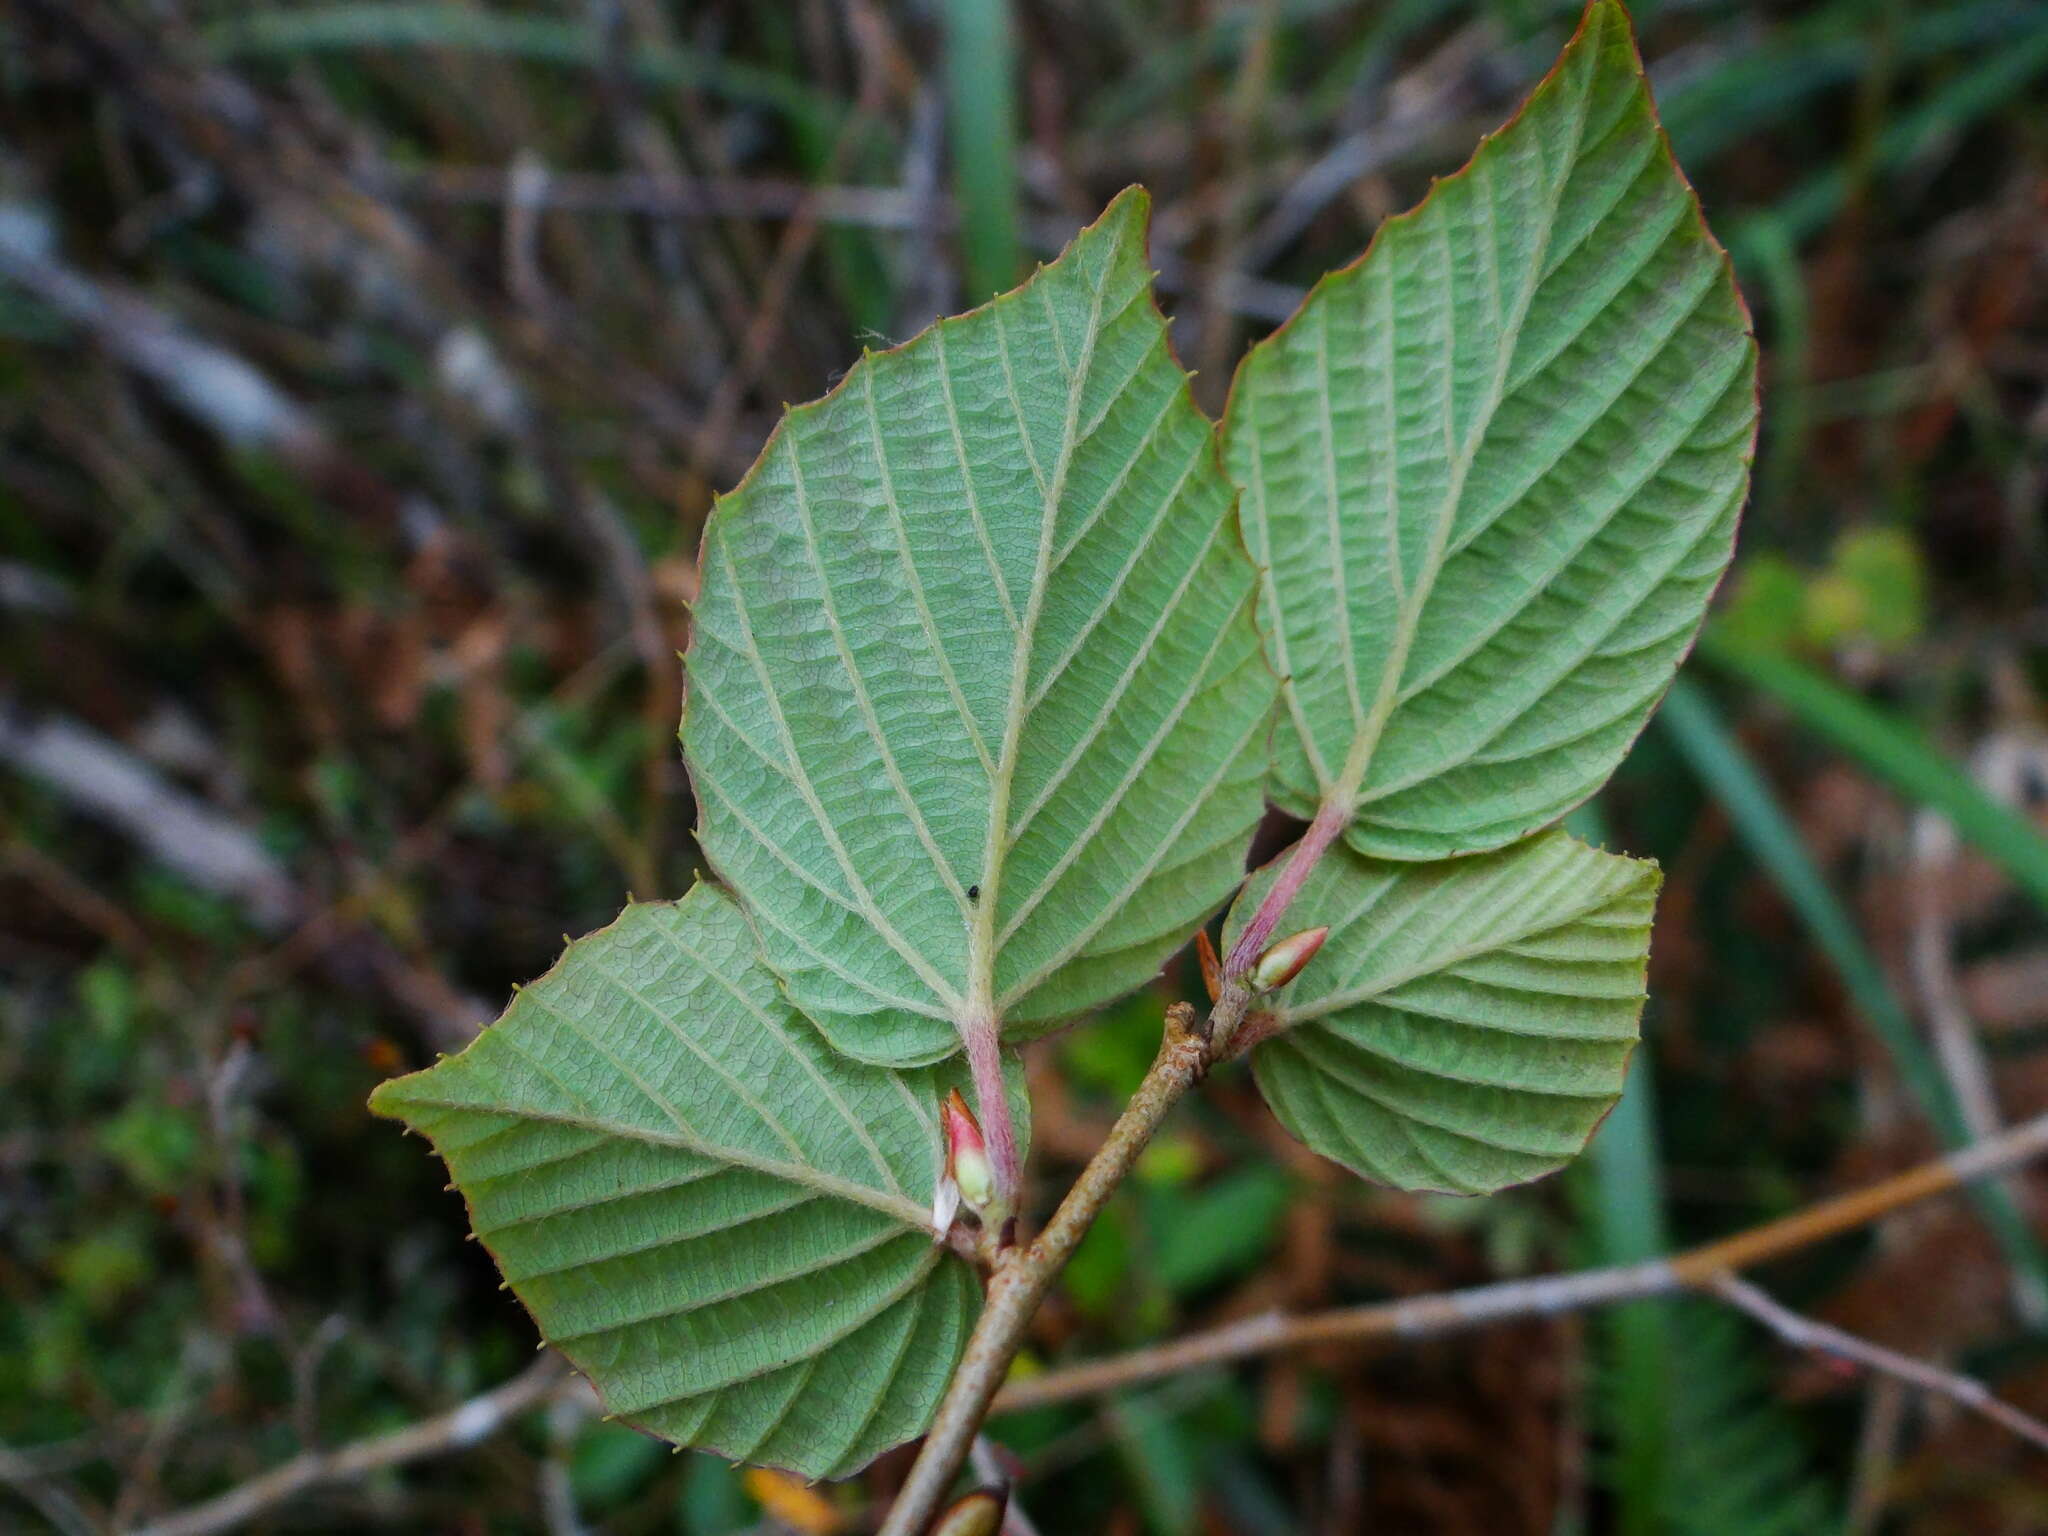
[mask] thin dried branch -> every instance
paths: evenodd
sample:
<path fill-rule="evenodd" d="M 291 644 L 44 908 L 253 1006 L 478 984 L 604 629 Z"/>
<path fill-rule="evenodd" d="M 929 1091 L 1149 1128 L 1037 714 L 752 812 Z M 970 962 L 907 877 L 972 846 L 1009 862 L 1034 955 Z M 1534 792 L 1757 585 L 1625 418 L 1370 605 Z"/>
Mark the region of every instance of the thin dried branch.
<path fill-rule="evenodd" d="M 1034 1314 L 1107 1201 L 1128 1174 L 1171 1108 L 1220 1061 L 1228 1059 L 1255 997 L 1249 975 L 1271 933 L 1314 867 L 1342 831 L 1342 814 L 1330 806 L 1318 812 L 1222 965 L 1220 990 L 1206 1020 L 1184 1001 L 1168 1009 L 1164 1037 L 1156 1059 L 1103 1143 L 1068 1192 L 1043 1232 L 1029 1246 L 1009 1249 L 989 1284 L 986 1304 L 910 1474 L 890 1510 L 880 1536 L 919 1536 L 928 1528 L 994 1401 Z"/>
<path fill-rule="evenodd" d="M 10 1489 L 39 1512 L 61 1536 L 92 1536 L 100 1527 L 70 1493 L 51 1479 L 46 1469 L 38 1466 L 34 1454 L 0 1446 L 0 1485 Z"/>
<path fill-rule="evenodd" d="M 81 723 L 56 715 L 32 716 L 12 700 L 0 694 L 0 762 L 38 780 L 80 810 L 121 830 L 155 859 L 172 868 L 201 889 L 239 902 L 259 928 L 273 932 L 289 924 L 304 907 L 302 894 L 252 831 L 172 784 L 123 747 Z"/>
<path fill-rule="evenodd" d="M 1271 210 L 1245 239 L 1238 258 L 1245 273 L 1259 273 L 1279 258 L 1331 204 L 1367 179 L 1420 148 L 1485 92 L 1479 88 L 1485 63 L 1497 45 L 1495 24 L 1489 19 L 1465 25 L 1403 79 L 1399 89 L 1375 92 L 1388 106 L 1370 122 L 1339 139 L 1289 182 Z"/>
<path fill-rule="evenodd" d="M 41 212 L 23 203 L 0 203 L 0 278 L 20 287 L 71 324 L 89 332 L 121 362 L 148 379 L 192 417 L 234 447 L 260 446 L 285 454 L 310 456 L 328 451 L 324 433 L 307 412 L 250 364 L 224 349 L 193 336 L 137 294 L 85 276 L 63 263 L 55 253 L 56 235 Z"/>
<path fill-rule="evenodd" d="M 328 910 L 273 857 L 251 830 L 216 806 L 174 784 L 126 746 L 59 712 L 31 712 L 10 694 L 0 693 L 0 766 L 40 782 L 75 810 L 119 831 L 147 855 L 203 890 L 236 902 L 259 932 L 288 935 L 284 946 L 324 955 L 346 936 L 392 998 L 418 1019 L 425 1033 L 439 1048 L 458 1049 L 474 1036 L 477 1021 L 491 1011 L 437 975 L 416 974 L 381 936 Z M 124 915 L 84 890 L 68 902 L 82 919 L 139 953 L 149 947 L 146 936 Z M 52 863 L 21 842 L 9 848 L 8 862 L 33 866 L 48 879 L 66 878 Z M 351 986 L 360 984 L 338 963 L 331 968 Z"/>
<path fill-rule="evenodd" d="M 1729 1273 L 1712 1279 L 1704 1288 L 1759 1322 L 1792 1346 L 1825 1354 L 1948 1399 L 1988 1419 L 2042 1449 L 2048 1451 L 2048 1426 L 1998 1398 L 1981 1382 L 1938 1367 L 1792 1311 L 1749 1282 Z"/>
<path fill-rule="evenodd" d="M 807 199 L 798 203 L 759 282 L 759 296 L 735 353 L 716 385 L 691 443 L 700 472 L 708 472 L 736 426 L 744 400 L 766 364 L 771 345 L 782 332 L 798 278 L 824 226 Z M 855 37 L 862 41 L 859 98 L 852 118 L 830 147 L 822 170 L 824 181 L 835 182 L 853 152 L 856 141 L 854 124 L 873 116 L 882 105 L 886 82 L 877 47 L 867 28 L 854 27 Z"/>
<path fill-rule="evenodd" d="M 336 507 L 414 545 L 425 532 L 446 527 L 444 514 L 417 491 L 402 491 L 352 456 L 315 414 L 244 357 L 200 335 L 135 290 L 68 265 L 58 252 L 58 233 L 41 209 L 21 202 L 0 202 L 0 280 L 20 289 L 92 341 L 231 450 L 259 449 L 276 455 Z"/>
<path fill-rule="evenodd" d="M 391 1433 L 351 1443 L 331 1451 L 309 1451 L 211 1501 L 130 1531 L 127 1536 L 208 1536 L 237 1527 L 316 1487 L 357 1480 L 372 1473 L 472 1447 L 498 1433 L 515 1417 L 563 1390 L 570 1382 L 559 1359 L 548 1354 L 515 1378 L 443 1414 Z"/>
<path fill-rule="evenodd" d="M 991 1412 L 1001 1414 L 1098 1394 L 1191 1370 L 1274 1352 L 1319 1345 L 1354 1345 L 1376 1340 L 1428 1338 L 1502 1321 L 1544 1317 L 1689 1289 L 1709 1289 L 1723 1276 L 1864 1226 L 1903 1207 L 2048 1152 L 2048 1116 L 2042 1114 L 1983 1144 L 1924 1164 L 1858 1191 L 1818 1203 L 1792 1215 L 1668 1258 L 1571 1274 L 1512 1281 L 1301 1316 L 1267 1313 L 1162 1345 L 1060 1370 L 1012 1384 L 996 1397 Z"/>
<path fill-rule="evenodd" d="M 550 171 L 541 199 L 549 209 L 558 211 L 749 219 L 793 219 L 925 236 L 954 225 L 957 213 L 946 198 L 921 186 L 805 185 L 787 180 L 726 177 L 655 177 L 644 173 Z M 1184 260 L 1162 229 L 1156 231 L 1152 256 L 1160 289 L 1173 293 L 1205 293 L 1239 316 L 1272 324 L 1285 320 L 1299 308 L 1305 292 L 1300 286 L 1261 278 L 1241 269 L 1213 273 L 1207 265 Z M 504 168 L 449 165 L 402 167 L 380 165 L 369 178 L 394 199 L 425 203 L 505 205 L 513 198 L 513 172 Z M 1075 221 L 1054 216 L 1027 219 L 1025 235 L 1032 248 L 1049 253 L 1063 248 L 1074 235 Z"/>
<path fill-rule="evenodd" d="M 1907 967 L 1926 1027 L 1935 1047 L 1933 1056 L 1955 1099 L 1970 1137 L 1979 1143 L 1995 1136 L 2004 1124 L 1992 1089 L 1989 1061 L 1973 1020 L 1963 1005 L 1954 967 L 1950 921 L 1942 895 L 1943 863 L 1929 853 L 1930 830 L 1953 845 L 1953 833 L 1929 811 L 1920 812 L 1915 825 L 1916 858 L 1908 889 L 1912 915 Z M 2034 1326 L 2043 1321 L 2041 1296 L 2028 1275 L 2016 1267 L 2007 1277 L 2015 1314 Z M 2007 1196 L 2017 1202 L 2021 1192 L 2006 1180 Z"/>
<path fill-rule="evenodd" d="M 538 199 L 550 209 L 565 212 L 622 213 L 689 218 L 793 219 L 800 215 L 822 223 L 892 230 L 911 230 L 930 217 L 930 193 L 914 187 L 809 185 L 790 179 L 587 172 L 551 169 Z M 503 205 L 511 200 L 514 173 L 508 168 L 456 164 L 422 165 L 379 164 L 369 178 L 393 198 L 433 203 Z M 950 207 L 942 216 L 950 224 Z"/>

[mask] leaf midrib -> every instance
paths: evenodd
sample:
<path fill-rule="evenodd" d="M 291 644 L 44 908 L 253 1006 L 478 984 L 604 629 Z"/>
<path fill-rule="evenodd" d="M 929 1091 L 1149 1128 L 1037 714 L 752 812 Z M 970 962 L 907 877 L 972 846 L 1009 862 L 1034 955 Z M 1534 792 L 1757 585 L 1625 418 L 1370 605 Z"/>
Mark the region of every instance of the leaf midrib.
<path fill-rule="evenodd" d="M 764 702 L 781 737 L 791 779 L 820 834 L 829 847 L 865 920 L 946 1007 L 957 1007 L 960 997 L 915 946 L 911 944 L 882 913 L 873 893 L 857 873 L 852 860 L 801 763 L 793 733 L 756 638 L 737 567 L 725 539 L 718 540 L 718 554 L 728 582 L 739 597 L 733 607 L 746 642 L 742 652 L 753 671 Z"/>
<path fill-rule="evenodd" d="M 895 1196 L 811 1166 L 781 1161 L 678 1131 L 666 1133 L 612 1120 L 596 1114 L 575 1115 L 508 1103 L 487 1104 L 414 1092 L 387 1099 L 394 1106 L 413 1104 L 449 1110 L 509 1115 L 521 1120 L 575 1128 L 655 1146 L 684 1150 L 789 1182 L 824 1195 L 863 1205 L 890 1216 L 914 1231 L 928 1225 L 929 1210 L 906 1197 Z M 532 1057 L 521 1054 L 526 1061 L 540 1070 Z"/>
<path fill-rule="evenodd" d="M 909 1197 L 898 1176 L 860 1116 L 856 1115 L 831 1080 L 769 1011 L 765 1009 L 665 922 L 654 924 L 678 955 L 698 966 L 706 976 L 719 985 L 755 1019 L 764 1033 L 775 1041 L 818 1090 L 863 1147 L 875 1169 L 893 1193 Z"/>
<path fill-rule="evenodd" d="M 1324 788 L 1324 804 L 1336 804 L 1349 819 L 1357 814 L 1359 794 L 1379 741 L 1399 700 L 1400 681 L 1436 580 L 1440 575 L 1468 475 L 1503 400 L 1515 350 L 1544 273 L 1565 190 L 1571 179 L 1591 105 L 1586 89 L 1578 89 L 1570 142 L 1560 160 L 1537 246 L 1511 320 L 1503 317 L 1494 373 L 1486 399 L 1466 437 L 1451 457 L 1452 475 L 1436 511 L 1425 556 L 1414 587 L 1402 601 L 1372 707 L 1360 722 L 1336 783 Z M 1444 406 L 1447 432 L 1455 402 L 1454 346 L 1447 345 Z M 1485 210 L 1489 261 L 1497 260 L 1497 231 L 1491 194 L 1476 200 Z M 1347 622 L 1343 650 L 1352 696 L 1356 702 L 1354 639 Z M 1397 587 L 1405 579 L 1399 564 L 1399 540 L 1396 532 L 1388 574 Z M 1398 514 L 1398 467 L 1389 448 L 1389 493 Z M 1326 363 L 1319 371 L 1322 409 L 1328 411 L 1329 377 Z M 1391 294 L 1392 269 L 1383 251 L 1380 258 L 1390 285 L 1387 315 L 1391 325 L 1395 309 Z M 1341 588 L 1345 578 L 1338 550 L 1333 550 L 1333 578 Z M 1446 326 L 1452 325 L 1455 306 L 1446 306 Z M 1491 163 L 1481 160 L 1467 174 L 1475 173 Z M 1327 329 L 1327 308 L 1320 313 Z"/>
<path fill-rule="evenodd" d="M 1104 296 L 1117 268 L 1114 246 L 1091 292 L 1089 316 L 1078 361 L 1069 363 L 1050 292 L 1037 287 L 1062 364 L 1071 372 L 1059 460 L 1049 482 L 1042 480 L 1042 514 L 1032 582 L 1020 623 L 1001 747 L 993 780 L 980 892 L 969 924 L 967 992 L 954 1021 L 964 1040 L 971 1032 L 1000 1030 L 993 984 L 998 940 L 995 926 L 1005 866 L 1012 843 L 1009 809 L 1027 706 L 1030 673 L 1057 530 L 1058 512 L 1075 451 L 1081 402 L 1099 334 Z M 1003 372 L 1024 450 L 1038 473 L 1027 421 L 1015 384 L 1004 305 L 992 307 Z"/>
<path fill-rule="evenodd" d="M 916 1297 L 920 1316 L 923 1307 L 924 1283 L 933 1274 L 945 1253 L 935 1245 L 906 1269 L 904 1279 L 887 1291 L 867 1310 L 835 1320 L 841 1325 L 810 1358 L 817 1359 L 840 1347 L 852 1336 L 907 1298 Z M 798 1362 L 786 1359 L 744 1369 L 727 1379 L 674 1396 L 623 1410 L 627 1419 L 643 1418 L 656 1409 L 699 1399 L 710 1399 L 784 1370 Z M 894 1356 L 876 1406 L 886 1396 L 902 1367 L 902 1350 Z M 694 1435 L 684 1441 L 701 1449 L 720 1449 L 715 1446 L 699 1445 Z M 870 1412 L 859 1428 L 863 1434 L 874 1415 Z M 848 1446 L 858 1441 L 858 1433 Z"/>

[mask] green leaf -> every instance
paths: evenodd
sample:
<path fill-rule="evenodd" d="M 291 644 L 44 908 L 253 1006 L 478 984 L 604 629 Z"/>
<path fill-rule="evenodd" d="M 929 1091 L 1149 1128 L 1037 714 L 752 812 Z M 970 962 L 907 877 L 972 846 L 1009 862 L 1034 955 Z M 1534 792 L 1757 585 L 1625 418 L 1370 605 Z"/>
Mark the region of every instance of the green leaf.
<path fill-rule="evenodd" d="M 1211 433 L 1166 345 L 1145 258 L 1146 197 L 1133 189 L 1024 287 L 857 365 L 827 398 L 791 411 L 746 479 L 718 505 L 707 527 L 682 732 L 701 810 L 700 844 L 740 896 L 793 1000 L 847 1054 L 902 1067 L 945 1057 L 968 1032 L 1022 1034 L 1138 986 L 1235 887 L 1261 806 L 1259 748 L 1274 688 L 1249 612 L 1253 582 Z"/>
<path fill-rule="evenodd" d="M 1916 543 L 1904 530 L 1893 527 L 1865 527 L 1847 531 L 1837 540 L 1828 569 L 1815 579 L 1806 597 L 1806 640 L 1815 646 L 1832 647 L 1861 640 L 1888 654 L 1899 652 L 1917 640 L 1925 628 L 1925 568 Z"/>
<path fill-rule="evenodd" d="M 929 1214 L 940 1151 L 937 1104 L 955 1076 L 935 1069 L 901 1073 L 843 1061 L 781 998 L 734 903 L 716 887 L 700 885 L 680 902 L 631 905 L 612 927 L 573 943 L 549 975 L 520 992 L 502 1019 L 461 1054 L 377 1089 L 371 1105 L 430 1136 L 468 1203 L 473 1227 L 549 1340 L 593 1380 L 611 1413 L 665 1439 L 818 1477 L 845 1475 L 926 1427 L 979 1308 L 979 1285 L 967 1263 L 933 1241 Z"/>
<path fill-rule="evenodd" d="M 1369 859 L 1340 845 L 1325 856 L 1289 910 L 1289 927 L 1330 926 L 1325 946 L 1298 978 L 1273 996 L 1274 1035 L 1253 1051 L 1256 1079 L 1282 1124 L 1314 1150 L 1373 1180 L 1412 1190 L 1481 1194 L 1551 1173 L 1577 1154 L 1621 1090 L 1643 1003 L 1648 939 L 1659 876 L 1655 864 L 1602 853 L 1554 830 L 1495 853 L 1426 865 Z M 1233 909 L 1226 931 L 1234 934 L 1272 882 L 1284 856 L 1256 875 Z"/>
<path fill-rule="evenodd" d="M 1222 1177 L 1199 1191 L 1164 1189 L 1154 1191 L 1147 1217 L 1158 1237 L 1151 1265 L 1158 1283 L 1179 1299 L 1226 1279 L 1247 1273 L 1272 1256 L 1294 1192 L 1285 1174 L 1271 1163 L 1261 1162 Z"/>
<path fill-rule="evenodd" d="M 1330 802 L 1351 813 L 1348 840 L 1368 855 L 1418 860 L 1501 846 L 1555 820 L 1605 782 L 1670 680 L 1725 566 L 1747 484 L 1756 422 L 1755 349 L 1732 274 L 1660 132 L 1622 6 L 1596 0 L 1563 57 L 1516 117 L 1411 213 L 1386 221 L 1362 261 L 1321 281 L 1293 320 L 1247 355 L 1225 416 L 1226 462 L 1241 488 L 1247 541 L 1264 572 L 1260 609 L 1287 710 L 1274 740 L 1269 793 L 1303 818 Z"/>
<path fill-rule="evenodd" d="M 1714 627 L 1739 636 L 1743 643 L 1771 649 L 1786 649 L 1797 643 L 1806 618 L 1806 578 L 1791 561 L 1774 551 L 1766 550 L 1746 557 L 1737 565 L 1714 620 Z"/>

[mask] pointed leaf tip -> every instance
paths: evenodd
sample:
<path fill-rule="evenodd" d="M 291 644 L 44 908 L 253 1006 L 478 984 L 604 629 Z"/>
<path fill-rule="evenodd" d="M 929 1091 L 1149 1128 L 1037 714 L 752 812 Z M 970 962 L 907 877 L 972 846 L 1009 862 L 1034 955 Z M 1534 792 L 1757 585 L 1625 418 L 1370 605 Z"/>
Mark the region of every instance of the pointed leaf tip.
<path fill-rule="evenodd" d="M 846 1055 L 901 1067 L 942 1059 L 992 1014 L 1005 1041 L 1025 1038 L 1144 984 L 1237 883 L 1262 804 L 1258 783 L 1274 682 L 1250 615 L 1255 574 L 1233 522 L 1233 492 L 1168 344 L 1147 273 L 1145 195 L 1129 191 L 1025 285 L 855 366 L 828 397 L 787 417 L 756 465 L 714 511 L 706 531 L 682 733 L 701 810 L 700 840 L 753 918 L 766 957 L 799 1009 Z"/>
<path fill-rule="evenodd" d="M 926 1231 L 937 1176 L 932 1109 L 964 1080 L 959 1066 L 900 1072 L 846 1061 L 788 1006 L 736 906 L 716 887 L 700 886 L 680 903 L 636 903 L 608 928 L 578 942 L 464 1052 L 381 1093 L 379 1104 L 430 1136 L 508 1283 L 555 1346 L 594 1382 L 606 1412 L 652 1434 L 818 1477 L 841 1477 L 925 1428 L 981 1302 L 973 1271 Z"/>
<path fill-rule="evenodd" d="M 1599 0 L 1521 111 L 1413 210 L 1383 222 L 1362 260 L 1320 281 L 1291 320 L 1246 353 L 1220 430 L 1248 544 L 1262 571 L 1258 611 L 1286 700 L 1272 737 L 1268 794 L 1304 820 L 1329 804 L 1347 814 L 1346 840 L 1366 855 L 1421 861 L 1499 848 L 1558 820 L 1612 774 L 1690 648 L 1731 549 L 1747 487 L 1757 416 L 1755 345 L 1733 275 L 1663 137 L 1622 7 Z"/>

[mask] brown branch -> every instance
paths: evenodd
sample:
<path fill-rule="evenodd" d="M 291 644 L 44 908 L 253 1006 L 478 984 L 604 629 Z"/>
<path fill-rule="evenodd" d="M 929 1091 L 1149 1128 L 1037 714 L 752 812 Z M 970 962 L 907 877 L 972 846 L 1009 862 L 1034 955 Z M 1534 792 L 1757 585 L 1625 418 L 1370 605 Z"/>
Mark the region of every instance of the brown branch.
<path fill-rule="evenodd" d="M 210 1536 L 236 1527 L 318 1486 L 362 1478 L 370 1473 L 467 1448 L 493 1436 L 513 1418 L 557 1392 L 567 1379 L 558 1358 L 547 1354 L 516 1377 L 446 1413 L 389 1434 L 361 1440 L 331 1451 L 308 1451 L 213 1500 L 129 1532 L 127 1536 Z"/>
<path fill-rule="evenodd" d="M 943 1501 L 1020 1346 L 1031 1318 L 1104 1204 L 1131 1168 L 1170 1109 L 1209 1067 L 1214 1040 L 1227 1041 L 1244 1015 L 1252 994 L 1241 979 L 1227 984 L 1205 1031 L 1196 1028 L 1194 1008 L 1182 1002 L 1170 1009 L 1162 1047 L 1135 1094 L 1040 1236 L 1027 1247 L 1010 1249 L 989 1283 L 986 1303 L 908 1479 L 891 1508 L 880 1536 L 922 1536 Z"/>
<path fill-rule="evenodd" d="M 30 711 L 12 696 L 0 690 L 0 767 L 37 780 L 77 811 L 122 832 L 144 853 L 201 889 L 236 901 L 253 925 L 267 934 L 290 929 L 277 953 L 321 957 L 338 982 L 352 989 L 365 983 L 351 957 L 401 1006 L 420 1021 L 429 1040 L 441 1049 L 457 1050 L 475 1036 L 476 1021 L 492 1011 L 439 976 L 409 965 L 382 936 L 369 931 L 338 907 L 322 908 L 250 831 L 219 808 L 179 787 L 127 747 L 61 713 Z M 23 841 L 14 840 L 0 858 L 23 867 L 79 920 L 130 950 L 147 950 L 150 941 L 132 919 L 78 884 L 58 865 Z M 231 975 L 230 995 L 243 996 L 261 982 L 265 959 L 244 960 Z"/>
<path fill-rule="evenodd" d="M 1168 1009 L 1163 1043 L 1144 1080 L 1039 1237 L 1027 1247 L 1007 1250 L 989 1283 L 984 1307 L 910 1473 L 878 1536 L 923 1536 L 959 1470 L 1024 1339 L 1030 1320 L 1096 1217 L 1133 1166 L 1172 1106 L 1218 1062 L 1228 1059 L 1255 995 L 1248 975 L 1270 935 L 1324 853 L 1338 839 L 1348 815 L 1332 801 L 1320 809 L 1222 963 L 1221 984 L 1207 1019 L 1199 1022 L 1193 1005 L 1181 1001 Z"/>
<path fill-rule="evenodd" d="M 1010 1385 L 995 1398 L 991 1412 L 1003 1414 L 1119 1389 L 1181 1372 L 1274 1352 L 1318 1345 L 1352 1345 L 1376 1340 L 1432 1337 L 1504 1320 L 1541 1317 L 1689 1289 L 1711 1289 L 1721 1277 L 1868 1224 L 1908 1205 L 2048 1152 L 2048 1115 L 2038 1116 L 1985 1143 L 1924 1164 L 1858 1191 L 1821 1202 L 1789 1216 L 1667 1258 L 1636 1264 L 1506 1282 L 1295 1317 L 1270 1312 L 1176 1341 L 1052 1372 Z"/>
<path fill-rule="evenodd" d="M 1911 831 L 1912 859 L 1906 882 L 1911 925 L 1905 967 L 1918 1000 L 1937 1066 L 1948 1084 L 1970 1140 L 1980 1143 L 1994 1138 L 2004 1127 L 1992 1084 L 1990 1064 L 1976 1024 L 1963 1001 L 1955 969 L 1953 923 L 1947 892 L 1960 858 L 1956 834 L 1948 822 L 1930 809 L 1915 813 Z M 2015 1265 L 2006 1276 L 2015 1311 L 2022 1321 L 2037 1328 L 2048 1316 L 2048 1299 L 2034 1275 Z M 2004 1181 L 2006 1198 L 2018 1205 L 2019 1192 L 2012 1181 Z M 2018 794 L 2000 797 L 2018 802 Z"/>
<path fill-rule="evenodd" d="M 827 224 L 920 234 L 957 226 L 957 212 L 943 196 L 915 186 L 868 186 L 723 177 L 659 177 L 638 173 L 550 170 L 543 200 L 549 209 L 560 212 L 775 220 L 803 217 Z M 1291 284 L 1260 278 L 1245 270 L 1215 272 L 1203 264 L 1184 260 L 1164 230 L 1155 230 L 1152 257 L 1162 291 L 1185 294 L 1214 289 L 1235 314 L 1274 325 L 1285 320 L 1299 307 L 1306 290 Z M 453 165 L 404 166 L 379 162 L 364 178 L 394 200 L 427 204 L 504 206 L 512 196 L 512 177 L 505 167 Z M 1053 254 L 1071 242 L 1076 224 L 1062 216 L 1037 216 L 1027 219 L 1024 233 L 1031 248 Z"/>
<path fill-rule="evenodd" d="M 0 692 L 0 764 L 44 783 L 71 806 L 122 831 L 146 852 L 202 890 L 237 901 L 258 927 L 271 932 L 292 921 L 305 902 L 285 871 L 250 829 L 172 783 L 139 757 L 82 723 L 54 714 L 33 716 L 10 696 Z"/>
<path fill-rule="evenodd" d="M 2048 1426 L 1999 1399 L 1982 1382 L 1948 1371 L 1792 1311 L 1755 1286 L 1732 1274 L 1721 1274 L 1704 1288 L 1759 1322 L 1792 1346 L 1829 1355 L 1948 1399 L 1988 1419 L 2042 1449 L 2048 1451 Z"/>
<path fill-rule="evenodd" d="M 46 1469 L 37 1464 L 36 1453 L 0 1445 L 0 1487 L 9 1489 L 40 1512 L 53 1530 L 61 1536 L 91 1536 L 100 1528 L 100 1522 L 90 1517 L 72 1494 L 53 1480 Z"/>

